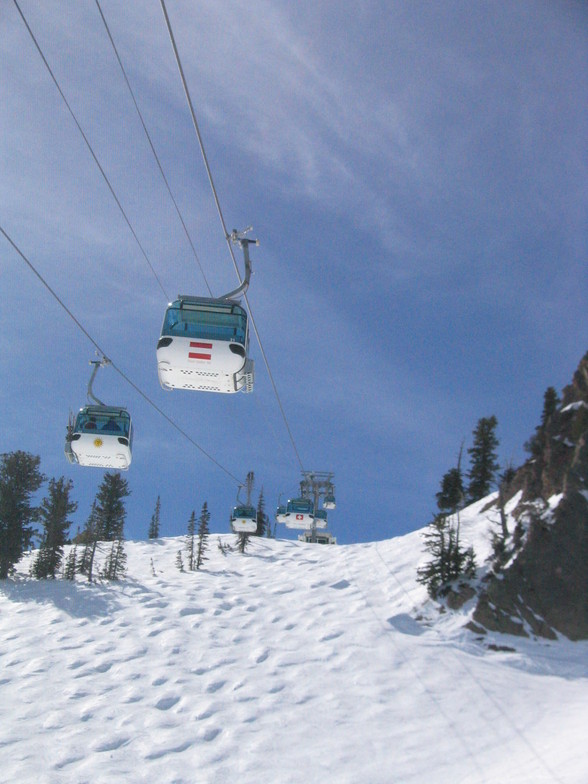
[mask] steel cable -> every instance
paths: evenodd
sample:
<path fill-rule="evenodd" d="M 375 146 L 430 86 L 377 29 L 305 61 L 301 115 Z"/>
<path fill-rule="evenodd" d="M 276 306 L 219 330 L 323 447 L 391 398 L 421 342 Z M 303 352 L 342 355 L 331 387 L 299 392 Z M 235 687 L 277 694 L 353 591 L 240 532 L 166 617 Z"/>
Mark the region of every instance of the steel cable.
<path fill-rule="evenodd" d="M 196 134 L 219 217 L 224 235 L 238 280 L 241 282 L 241 278 L 231 243 L 231 236 L 228 232 L 206 153 L 181 61 L 164 0 L 160 0 L 160 2 L 174 54 Z M 301 471 L 304 469 L 277 387 L 264 349 L 248 298 L 245 292 L 244 297 L 249 313 L 250 319 L 270 381 L 294 452 Z"/>
<path fill-rule="evenodd" d="M 207 290 L 212 298 L 213 295 L 200 260 L 182 214 L 173 193 L 156 150 L 137 102 L 136 98 L 109 27 L 101 7 L 99 1 L 95 0 L 97 6 L 109 39 L 122 72 L 124 79 L 129 91 L 140 121 L 152 152 L 164 182 L 192 251 L 205 283 Z"/>
<path fill-rule="evenodd" d="M 110 363 L 114 370 L 159 414 L 178 432 L 194 446 L 209 460 L 240 486 L 242 482 L 202 447 L 141 390 L 139 386 L 132 381 L 126 373 L 113 362 L 105 351 L 81 323 L 40 273 L 3 228 L 0 225 L 0 231 L 16 252 L 82 332 L 103 357 L 108 357 Z"/>
<path fill-rule="evenodd" d="M 43 62 L 81 135 L 112 195 L 143 256 L 149 267 L 167 301 L 170 299 L 163 286 L 125 211 L 112 186 L 89 141 L 56 78 L 42 50 L 17 1 L 13 0 L 16 7 L 31 38 Z"/>

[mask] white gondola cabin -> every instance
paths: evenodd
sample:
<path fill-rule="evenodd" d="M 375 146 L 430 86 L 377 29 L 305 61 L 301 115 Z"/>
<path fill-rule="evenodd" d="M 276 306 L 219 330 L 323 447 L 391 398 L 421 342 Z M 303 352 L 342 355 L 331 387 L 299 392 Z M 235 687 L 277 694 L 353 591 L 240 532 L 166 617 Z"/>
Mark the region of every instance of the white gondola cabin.
<path fill-rule="evenodd" d="M 249 323 L 247 312 L 236 298 L 247 291 L 251 274 L 251 263 L 249 255 L 249 245 L 258 243 L 233 230 L 230 241 L 240 245 L 244 253 L 245 275 L 239 287 L 219 298 L 213 298 L 179 295 L 177 300 L 169 304 L 164 317 L 160 338 L 157 345 L 157 359 L 159 382 L 165 390 L 179 389 L 226 393 L 251 392 L 254 384 L 254 362 L 248 357 L 249 343 Z"/>
<path fill-rule="evenodd" d="M 324 497 L 323 506 L 324 509 L 331 510 L 336 508 L 336 504 L 335 497 L 333 493 L 329 493 Z"/>
<path fill-rule="evenodd" d="M 324 509 L 320 509 L 315 512 L 314 521 L 315 527 L 323 529 L 327 527 L 327 513 Z"/>
<path fill-rule="evenodd" d="M 99 405 L 89 405 L 79 410 L 74 422 L 68 426 L 65 447 L 65 452 L 69 461 L 84 466 L 128 470 L 132 459 L 132 441 L 133 435 L 131 418 L 126 409 Z"/>
<path fill-rule="evenodd" d="M 313 528 L 315 521 L 314 503 L 311 499 L 303 498 L 296 498 L 288 501 L 285 511 L 280 517 L 279 522 L 283 522 L 287 528 L 296 529 L 309 530 Z"/>
<path fill-rule="evenodd" d="M 231 514 L 231 526 L 234 533 L 255 533 L 257 530 L 257 513 L 255 507 L 247 505 L 240 505 L 234 507 Z"/>
<path fill-rule="evenodd" d="M 166 310 L 157 350 L 158 377 L 163 389 L 179 389 L 228 393 L 252 390 L 254 379 L 253 361 L 248 358 L 249 335 L 247 313 L 236 300 L 180 296 Z"/>
<path fill-rule="evenodd" d="M 310 531 L 306 531 L 298 536 L 298 540 L 302 542 L 332 545 L 337 545 L 337 540 L 330 532 L 315 533 Z"/>

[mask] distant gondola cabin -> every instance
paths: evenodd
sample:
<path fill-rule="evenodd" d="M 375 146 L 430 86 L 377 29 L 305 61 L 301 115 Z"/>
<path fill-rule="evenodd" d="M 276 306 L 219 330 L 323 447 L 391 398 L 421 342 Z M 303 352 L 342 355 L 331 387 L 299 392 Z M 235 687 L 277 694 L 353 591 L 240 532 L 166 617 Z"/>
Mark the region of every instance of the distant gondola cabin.
<path fill-rule="evenodd" d="M 72 427 L 68 429 L 65 451 L 70 462 L 85 466 L 127 470 L 132 459 L 132 440 L 133 436 L 131 418 L 126 409 L 99 405 L 90 405 L 80 409 Z"/>
<path fill-rule="evenodd" d="M 336 502 L 335 497 L 333 493 L 327 493 L 324 498 L 323 505 L 324 509 L 331 510 L 336 508 Z"/>
<path fill-rule="evenodd" d="M 324 509 L 320 509 L 315 512 L 315 528 L 327 528 L 327 513 Z"/>
<path fill-rule="evenodd" d="M 255 507 L 244 505 L 233 507 L 231 515 L 231 527 L 235 533 L 255 533 L 257 530 L 257 513 Z"/>
<path fill-rule="evenodd" d="M 284 522 L 287 528 L 296 529 L 309 530 L 313 527 L 315 518 L 314 507 L 314 503 L 311 499 L 301 498 L 296 498 L 288 501 L 285 512 L 280 517 L 280 521 Z"/>

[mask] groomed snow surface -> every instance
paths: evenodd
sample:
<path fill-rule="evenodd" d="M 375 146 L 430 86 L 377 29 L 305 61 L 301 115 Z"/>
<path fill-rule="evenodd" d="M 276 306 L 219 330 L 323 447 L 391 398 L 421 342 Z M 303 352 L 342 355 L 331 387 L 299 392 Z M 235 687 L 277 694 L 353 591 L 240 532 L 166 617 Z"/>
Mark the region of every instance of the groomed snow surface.
<path fill-rule="evenodd" d="M 424 560 L 422 531 L 389 541 L 342 546 L 308 545 L 290 541 L 253 539 L 247 552 L 222 555 L 217 542 L 234 543 L 233 535 L 211 535 L 208 560 L 201 571 L 180 573 L 175 564 L 181 538 L 126 543 L 129 576 L 118 584 L 33 580 L 27 576 L 29 561 L 23 558 L 17 576 L 0 583 L 0 781 L 7 784 L 43 783 L 266 784 L 412 784 L 498 784 L 587 783 L 586 729 L 588 725 L 588 644 L 489 635 L 482 640 L 463 628 L 470 606 L 459 613 L 439 613 L 415 578 L 416 565 Z M 488 522 L 477 505 L 464 516 L 464 534 L 486 551 Z"/>

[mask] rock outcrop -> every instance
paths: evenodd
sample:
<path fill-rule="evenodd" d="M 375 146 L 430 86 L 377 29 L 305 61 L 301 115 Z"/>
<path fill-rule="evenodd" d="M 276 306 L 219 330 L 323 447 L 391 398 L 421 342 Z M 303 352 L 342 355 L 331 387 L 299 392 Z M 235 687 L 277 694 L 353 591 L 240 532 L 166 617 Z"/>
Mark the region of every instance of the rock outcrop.
<path fill-rule="evenodd" d="M 553 639 L 558 632 L 573 640 L 588 639 L 588 353 L 582 360 L 570 385 L 563 390 L 561 404 L 547 417 L 531 440 L 532 456 L 515 474 L 508 487 L 503 489 L 503 497 L 506 502 L 520 492 L 520 499 L 513 513 L 517 524 L 508 558 L 503 566 L 495 567 L 488 577 L 474 613 L 472 628 L 494 630 L 511 634 L 544 636 Z"/>

